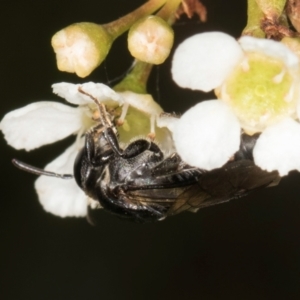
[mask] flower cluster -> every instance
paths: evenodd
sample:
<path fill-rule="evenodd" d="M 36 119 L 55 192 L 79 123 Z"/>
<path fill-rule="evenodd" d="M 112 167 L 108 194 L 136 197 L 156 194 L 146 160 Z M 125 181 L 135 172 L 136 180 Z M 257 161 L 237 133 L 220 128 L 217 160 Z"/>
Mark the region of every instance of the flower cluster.
<path fill-rule="evenodd" d="M 170 25 L 174 22 L 177 8 L 182 3 L 181 9 L 191 16 L 194 11 L 203 12 L 203 5 L 196 1 L 164 0 L 150 0 L 133 12 L 113 22 L 103 25 L 85 22 L 70 25 L 54 35 L 52 39 L 52 45 L 56 54 L 58 67 L 60 71 L 74 72 L 80 77 L 86 77 L 105 59 L 115 39 L 128 30 L 128 49 L 136 60 L 127 76 L 112 89 L 104 84 L 90 82 L 81 84 L 59 83 L 52 85 L 53 92 L 66 100 L 71 106 L 55 102 L 43 101 L 30 104 L 5 115 L 0 124 L 0 128 L 9 145 L 17 149 L 32 150 L 63 139 L 72 134 L 76 135 L 75 142 L 58 157 L 46 166 L 45 170 L 60 173 L 73 173 L 73 164 L 78 153 L 83 146 L 85 132 L 96 124 L 97 110 L 93 98 L 104 103 L 118 128 L 120 142 L 126 144 L 138 136 L 147 136 L 156 142 L 163 151 L 171 153 L 176 151 L 185 163 L 206 170 L 218 168 L 230 161 L 240 146 L 242 132 L 250 135 L 259 134 L 253 153 L 255 164 L 265 171 L 278 171 L 281 176 L 287 175 L 291 170 L 300 170 L 300 80 L 299 43 L 284 38 L 281 42 L 248 36 L 244 36 L 237 41 L 232 37 L 222 32 L 213 32 L 198 34 L 187 39 L 176 49 L 173 59 L 171 72 L 174 80 L 180 87 L 206 92 L 215 91 L 216 98 L 201 102 L 191 108 L 179 118 L 162 113 L 162 109 L 147 92 L 146 85 L 153 64 L 162 64 L 169 55 L 173 44 L 174 33 Z M 60 216 L 85 216 L 89 199 L 74 181 L 61 181 L 51 177 L 40 176 L 35 184 L 39 199 L 45 210 Z M 265 33 L 260 26 L 262 15 L 268 17 L 270 12 L 264 5 L 265 1 L 255 1 L 253 11 L 260 12 L 248 22 L 245 33 L 263 37 Z M 272 13 L 273 19 L 279 18 L 285 5 L 285 1 L 281 1 L 280 9 Z M 275 22 L 269 31 L 276 26 Z"/>
<path fill-rule="evenodd" d="M 195 90 L 208 91 L 215 89 L 218 100 L 202 102 L 189 110 L 177 121 L 164 120 L 164 125 L 169 127 L 172 131 L 176 148 L 178 152 L 186 162 L 192 165 L 209 170 L 220 167 L 232 157 L 239 147 L 241 130 L 248 134 L 261 133 L 254 150 L 254 162 L 261 168 L 268 171 L 278 170 L 281 176 L 286 175 L 292 170 L 300 170 L 300 108 L 300 96 L 299 92 L 300 68 L 298 56 L 282 43 L 270 40 L 244 36 L 238 41 L 226 34 L 219 32 L 212 32 L 195 35 L 185 40 L 177 49 L 173 59 L 172 72 L 173 78 L 178 85 Z"/>

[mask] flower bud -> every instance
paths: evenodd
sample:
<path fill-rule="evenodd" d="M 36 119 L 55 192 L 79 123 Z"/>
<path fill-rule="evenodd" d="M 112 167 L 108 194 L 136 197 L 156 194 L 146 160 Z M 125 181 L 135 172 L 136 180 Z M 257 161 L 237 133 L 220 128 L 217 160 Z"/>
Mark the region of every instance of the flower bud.
<path fill-rule="evenodd" d="M 51 42 L 56 54 L 57 64 L 59 70 L 77 74 L 80 77 L 86 77 L 97 67 L 98 67 L 105 58 L 108 53 L 113 41 L 113 37 L 101 26 L 93 23 L 75 23 L 61 30 L 54 35 Z"/>
<path fill-rule="evenodd" d="M 153 64 L 159 64 L 163 63 L 168 56 L 173 45 L 174 35 L 172 28 L 161 18 L 156 16 L 149 16 L 139 21 L 133 25 L 129 31 L 128 38 L 128 48 L 132 56 L 142 61 Z"/>

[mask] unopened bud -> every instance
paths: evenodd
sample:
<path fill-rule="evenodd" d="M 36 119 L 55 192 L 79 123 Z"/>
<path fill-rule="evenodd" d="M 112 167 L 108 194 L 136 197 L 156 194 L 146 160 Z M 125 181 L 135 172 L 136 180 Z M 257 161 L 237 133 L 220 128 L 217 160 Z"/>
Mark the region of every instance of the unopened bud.
<path fill-rule="evenodd" d="M 161 18 L 156 16 L 149 16 L 139 21 L 132 26 L 129 32 L 128 37 L 128 48 L 132 56 L 142 61 L 153 64 L 159 64 L 163 63 L 168 56 L 173 45 L 174 35 L 172 28 Z"/>
<path fill-rule="evenodd" d="M 105 29 L 100 25 L 84 22 L 86 23 L 75 23 L 61 30 L 54 35 L 51 42 L 56 54 L 57 64 L 59 70 L 77 74 L 80 77 L 87 77 L 95 68 L 99 66 L 106 57 L 109 51 L 113 41 L 113 39 Z"/>

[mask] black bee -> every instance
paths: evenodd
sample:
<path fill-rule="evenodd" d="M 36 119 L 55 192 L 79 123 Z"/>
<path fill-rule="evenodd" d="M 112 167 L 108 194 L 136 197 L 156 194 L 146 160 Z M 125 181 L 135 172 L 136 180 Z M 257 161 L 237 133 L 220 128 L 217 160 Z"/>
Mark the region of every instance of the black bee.
<path fill-rule="evenodd" d="M 74 164 L 74 177 L 79 187 L 92 199 L 93 205 L 88 206 L 88 220 L 96 225 L 100 207 L 120 217 L 137 222 L 145 222 L 161 220 L 168 216 L 185 211 L 195 212 L 200 208 L 214 205 L 244 196 L 252 190 L 278 184 L 280 178 L 277 172 L 267 172 L 262 170 L 253 163 L 252 151 L 258 136 L 250 136 L 242 134 L 240 150 L 234 155 L 233 159 L 220 168 L 211 171 L 207 171 L 188 165 L 182 161 L 178 154 L 174 153 L 166 157 L 158 145 L 145 139 L 136 140 L 123 149 L 119 145 L 117 130 L 106 110 L 105 106 L 89 95 L 98 106 L 99 116 L 98 124 L 85 134 L 85 144 L 82 150 L 78 154 Z M 26 171 L 40 175 L 54 176 L 65 179 L 74 178 L 69 174 L 58 174 L 33 167 L 16 160 L 12 160 L 16 166 Z"/>

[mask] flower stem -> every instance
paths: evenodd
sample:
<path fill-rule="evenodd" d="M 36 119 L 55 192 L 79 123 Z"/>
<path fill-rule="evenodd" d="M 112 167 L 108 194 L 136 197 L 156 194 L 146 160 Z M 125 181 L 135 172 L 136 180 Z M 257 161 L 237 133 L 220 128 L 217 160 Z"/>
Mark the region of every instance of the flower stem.
<path fill-rule="evenodd" d="M 126 31 L 138 20 L 146 16 L 151 14 L 156 11 L 162 6 L 166 3 L 167 0 L 150 0 L 135 10 L 128 14 L 112 22 L 103 25 L 110 35 L 114 38 L 116 38 L 122 34 Z"/>
<path fill-rule="evenodd" d="M 248 35 L 260 38 L 264 38 L 265 34 L 261 28 L 261 22 L 264 17 L 264 14 L 258 5 L 256 0 L 248 0 L 247 9 L 247 24 L 242 33 L 242 35 Z"/>
<path fill-rule="evenodd" d="M 156 16 L 160 17 L 170 24 L 172 24 L 174 21 L 174 16 L 182 0 L 168 0 L 164 6 L 157 12 Z"/>
<path fill-rule="evenodd" d="M 114 90 L 119 91 L 125 91 L 127 90 L 132 91 L 138 93 L 143 93 L 143 94 L 147 93 L 147 89 L 146 87 L 149 76 L 153 65 L 148 63 L 137 60 L 135 60 L 133 64 L 133 68 L 131 70 L 121 82 L 114 86 Z"/>
<path fill-rule="evenodd" d="M 285 6 L 286 2 L 286 0 L 256 0 L 257 3 L 260 8 L 268 19 L 278 19 L 281 15 Z"/>

